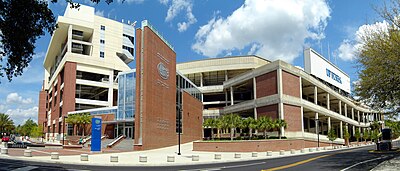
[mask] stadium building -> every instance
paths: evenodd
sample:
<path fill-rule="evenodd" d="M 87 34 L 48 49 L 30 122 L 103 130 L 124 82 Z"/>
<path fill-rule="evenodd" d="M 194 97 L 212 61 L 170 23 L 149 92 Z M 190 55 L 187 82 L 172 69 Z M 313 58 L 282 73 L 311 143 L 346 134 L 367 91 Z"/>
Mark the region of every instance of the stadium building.
<path fill-rule="evenodd" d="M 288 138 L 298 138 L 316 140 L 317 134 L 321 134 L 321 141 L 328 141 L 326 136 L 329 129 L 334 128 L 340 138 L 335 142 L 343 143 L 343 127 L 348 127 L 351 134 L 357 129 L 364 131 L 372 121 L 382 121 L 383 115 L 357 102 L 350 97 L 350 77 L 312 49 L 304 50 L 305 70 L 279 60 L 272 62 L 257 56 L 241 56 L 207 59 L 176 64 L 176 54 L 173 48 L 147 20 L 141 22 L 141 27 L 135 28 L 135 23 L 117 21 L 94 15 L 94 8 L 82 5 L 79 10 L 67 6 L 64 16 L 59 16 L 57 21 L 58 27 L 52 36 L 43 64 L 45 71 L 43 86 L 39 96 L 38 123 L 43 126 L 46 141 L 59 142 L 64 139 L 70 140 L 78 128 L 65 122 L 68 115 L 88 113 L 94 117 L 102 118 L 102 134 L 112 139 L 126 138 L 135 150 L 144 150 L 169 146 L 177 144 L 177 136 L 180 131 L 183 143 L 202 139 L 204 135 L 202 127 L 203 118 L 217 117 L 225 114 L 236 113 L 243 117 L 255 117 L 266 116 L 283 119 L 288 123 L 287 129 L 281 128 L 284 136 Z M 135 70 L 128 66 L 132 61 L 136 62 Z"/>

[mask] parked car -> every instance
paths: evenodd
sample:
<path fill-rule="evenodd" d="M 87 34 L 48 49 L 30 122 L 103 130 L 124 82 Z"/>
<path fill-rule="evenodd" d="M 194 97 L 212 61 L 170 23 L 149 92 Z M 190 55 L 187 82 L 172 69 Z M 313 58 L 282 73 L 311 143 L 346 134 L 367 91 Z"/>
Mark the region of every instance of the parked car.
<path fill-rule="evenodd" d="M 3 136 L 2 138 L 2 142 L 9 142 L 10 141 L 10 137 L 8 136 Z"/>

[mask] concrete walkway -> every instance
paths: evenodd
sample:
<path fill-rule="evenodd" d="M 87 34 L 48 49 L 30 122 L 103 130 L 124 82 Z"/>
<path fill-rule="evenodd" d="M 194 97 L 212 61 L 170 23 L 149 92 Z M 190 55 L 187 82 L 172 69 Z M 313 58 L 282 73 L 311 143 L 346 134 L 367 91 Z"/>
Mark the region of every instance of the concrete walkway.
<path fill-rule="evenodd" d="M 50 155 L 42 156 L 25 157 L 23 156 L 12 156 L 1 154 L 0 158 L 4 158 L 13 159 L 34 161 L 39 162 L 56 163 L 71 164 L 86 165 L 109 166 L 155 166 L 178 165 L 190 165 L 216 163 L 240 161 L 275 158 L 316 153 L 335 150 L 342 150 L 349 147 L 340 146 L 336 149 L 332 149 L 332 147 L 320 148 L 317 152 L 317 148 L 298 150 L 292 151 L 285 151 L 281 155 L 282 151 L 273 151 L 271 156 L 267 156 L 267 152 L 249 153 L 236 153 L 226 152 L 222 153 L 218 152 L 202 152 L 192 151 L 193 147 L 193 143 L 189 143 L 181 145 L 181 155 L 177 155 L 177 151 L 178 147 L 176 146 L 158 149 L 143 151 L 124 152 L 118 153 L 92 153 L 88 153 L 88 161 L 81 161 L 81 155 L 59 156 L 59 159 L 51 159 Z M 118 162 L 110 162 L 110 156 L 118 156 Z M 173 162 L 167 162 L 167 156 L 174 158 Z M 220 154 L 222 159 L 215 159 L 215 154 Z M 353 146 L 352 148 L 357 148 L 361 146 Z M 36 149 L 30 149 L 33 153 Z M 143 162 L 145 157 L 147 162 Z M 192 161 L 197 159 L 199 161 Z M 142 163 L 140 160 L 142 157 Z"/>
<path fill-rule="evenodd" d="M 396 171 L 400 170 L 400 156 L 396 157 L 393 157 L 395 158 L 383 162 L 377 166 L 371 171 Z M 392 141 L 392 146 L 395 147 L 400 148 L 400 138 L 396 139 L 398 140 Z"/>

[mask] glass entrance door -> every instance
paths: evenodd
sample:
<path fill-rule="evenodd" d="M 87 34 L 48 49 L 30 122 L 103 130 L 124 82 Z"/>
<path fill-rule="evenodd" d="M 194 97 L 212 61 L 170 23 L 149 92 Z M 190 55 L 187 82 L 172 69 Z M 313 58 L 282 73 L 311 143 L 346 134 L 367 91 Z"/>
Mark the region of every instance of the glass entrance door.
<path fill-rule="evenodd" d="M 126 138 L 132 138 L 133 136 L 133 127 L 125 127 L 125 134 Z"/>

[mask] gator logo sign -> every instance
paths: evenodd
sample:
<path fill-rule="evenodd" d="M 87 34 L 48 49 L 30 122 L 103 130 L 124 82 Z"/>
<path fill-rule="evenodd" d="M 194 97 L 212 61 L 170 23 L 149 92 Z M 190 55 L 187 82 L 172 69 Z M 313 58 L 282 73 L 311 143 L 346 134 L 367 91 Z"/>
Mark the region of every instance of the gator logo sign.
<path fill-rule="evenodd" d="M 161 61 L 157 66 L 160 77 L 164 79 L 165 80 L 167 80 L 169 77 L 169 70 Z"/>

